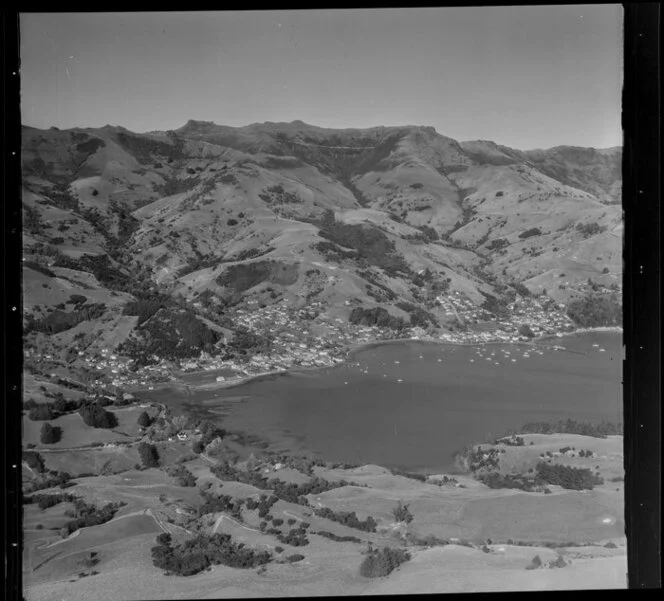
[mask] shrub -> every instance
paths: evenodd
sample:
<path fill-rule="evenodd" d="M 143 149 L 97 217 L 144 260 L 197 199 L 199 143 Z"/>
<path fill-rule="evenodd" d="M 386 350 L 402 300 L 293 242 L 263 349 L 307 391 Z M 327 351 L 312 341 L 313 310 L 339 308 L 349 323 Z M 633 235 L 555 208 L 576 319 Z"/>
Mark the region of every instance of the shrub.
<path fill-rule="evenodd" d="M 525 568 L 529 570 L 536 569 L 540 568 L 542 565 L 542 561 L 538 554 L 534 556 L 531 562 L 527 567 Z"/>
<path fill-rule="evenodd" d="M 60 441 L 62 436 L 62 431 L 60 427 L 56 426 L 55 427 L 48 423 L 42 425 L 40 433 L 40 440 L 42 444 L 54 444 Z"/>
<path fill-rule="evenodd" d="M 226 222 L 228 226 L 234 226 L 238 224 L 238 221 L 235 219 L 231 219 L 233 218 L 229 219 L 228 218 L 227 222 Z"/>
<path fill-rule="evenodd" d="M 304 556 L 300 554 L 294 554 L 287 557 L 288 562 L 292 563 L 297 562 L 298 562 L 305 559 L 305 556 Z"/>
<path fill-rule="evenodd" d="M 360 566 L 360 574 L 365 577 L 370 578 L 381 577 L 389 575 L 392 571 L 411 558 L 410 554 L 406 551 L 402 549 L 393 549 L 385 547 L 381 550 L 373 549 L 368 552 Z"/>
<path fill-rule="evenodd" d="M 524 239 L 526 239 L 530 237 L 541 235 L 542 233 L 540 229 L 535 227 L 527 230 L 519 234 L 519 238 Z"/>
<path fill-rule="evenodd" d="M 552 568 L 562 568 L 566 566 L 567 566 L 567 564 L 564 559 L 561 555 L 558 555 L 557 559 L 554 561 L 549 563 L 549 567 Z"/>
<path fill-rule="evenodd" d="M 327 538 L 336 542 L 347 542 L 362 543 L 361 539 L 354 536 L 340 536 L 330 532 L 326 531 L 318 531 L 313 534 L 317 534 L 325 538 Z"/>
<path fill-rule="evenodd" d="M 408 524 L 413 521 L 413 517 L 412 513 L 408 509 L 409 505 L 404 505 L 399 501 L 397 506 L 392 511 L 394 517 L 396 522 L 402 522 Z"/>
<path fill-rule="evenodd" d="M 593 223 L 581 224 L 577 224 L 576 229 L 586 237 L 604 232 L 607 229 L 606 226 L 600 226 L 599 224 L 592 222 Z"/>
<path fill-rule="evenodd" d="M 190 471 L 185 467 L 181 464 L 177 464 L 168 470 L 169 475 L 175 478 L 178 485 L 182 487 L 194 487 L 196 484 L 196 479 Z"/>

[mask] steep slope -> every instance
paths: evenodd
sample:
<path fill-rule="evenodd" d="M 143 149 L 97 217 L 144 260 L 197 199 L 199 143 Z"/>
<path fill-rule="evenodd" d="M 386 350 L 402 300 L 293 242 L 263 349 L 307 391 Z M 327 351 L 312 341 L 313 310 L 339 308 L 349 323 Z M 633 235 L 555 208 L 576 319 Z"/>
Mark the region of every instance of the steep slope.
<path fill-rule="evenodd" d="M 43 338 L 52 326 L 41 323 L 65 301 L 64 292 L 86 296 L 85 290 L 101 290 L 107 296 L 102 319 L 123 333 L 110 338 L 119 343 L 158 318 L 152 310 L 136 324 L 132 307 L 158 295 L 158 310 L 174 328 L 183 313 L 219 328 L 204 344 L 217 344 L 220 332 L 232 333 L 230 313 L 251 303 L 299 308 L 317 302 L 322 312 L 347 321 L 355 309 L 385 311 L 394 322 L 443 329 L 461 322 L 444 304 L 451 294 L 480 306 L 489 297 L 513 296 L 517 284 L 565 303 L 593 287 L 617 287 L 620 269 L 621 213 L 616 203 L 620 188 L 620 149 L 601 150 L 560 147 L 544 151 L 520 151 L 484 141 L 458 143 L 429 127 L 413 126 L 332 130 L 296 122 L 252 124 L 241 129 L 192 120 L 176 131 L 136 134 L 118 126 L 63 131 L 23 128 L 25 256 L 61 292 L 26 299 L 27 316 Z M 65 312 L 80 311 L 75 317 L 56 314 L 57 330 L 92 314 L 72 303 Z M 35 270 L 26 270 L 26 281 L 35 280 Z"/>

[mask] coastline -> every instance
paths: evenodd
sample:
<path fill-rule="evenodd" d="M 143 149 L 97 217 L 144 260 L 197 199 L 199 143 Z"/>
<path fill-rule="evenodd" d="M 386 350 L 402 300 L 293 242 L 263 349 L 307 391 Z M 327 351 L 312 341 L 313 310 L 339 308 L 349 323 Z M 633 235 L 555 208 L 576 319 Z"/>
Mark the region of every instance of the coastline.
<path fill-rule="evenodd" d="M 359 352 L 384 345 L 404 343 L 415 343 L 465 347 L 472 346 L 521 344 L 522 345 L 535 346 L 554 341 L 560 338 L 555 334 L 548 334 L 528 340 L 515 342 L 511 341 L 496 340 L 477 342 L 455 342 L 437 339 L 409 338 L 399 338 L 370 341 L 351 346 L 347 351 L 344 363 L 349 361 Z M 221 382 L 211 382 L 207 384 L 184 384 L 184 386 L 197 390 L 219 390 L 232 388 L 253 382 L 309 372 L 335 368 L 339 364 L 325 367 L 317 366 L 307 367 L 301 366 L 285 369 L 263 372 Z M 596 332 L 606 332 L 623 333 L 622 327 L 616 326 L 604 326 L 593 328 L 581 328 L 564 333 L 563 337 Z M 189 374 L 208 373 L 203 370 L 199 372 L 188 372 Z M 566 352 L 578 352 L 574 351 L 566 349 Z M 175 385 L 172 380 L 168 385 Z M 183 386 L 180 381 L 176 385 Z"/>

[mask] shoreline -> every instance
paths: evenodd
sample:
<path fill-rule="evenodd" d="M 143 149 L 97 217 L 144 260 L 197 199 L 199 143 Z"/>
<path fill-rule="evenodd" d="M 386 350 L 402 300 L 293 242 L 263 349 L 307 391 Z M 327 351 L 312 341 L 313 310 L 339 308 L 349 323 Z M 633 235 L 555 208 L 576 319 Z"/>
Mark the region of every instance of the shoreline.
<path fill-rule="evenodd" d="M 359 352 L 384 345 L 404 343 L 415 343 L 465 347 L 492 345 L 520 345 L 536 346 L 554 341 L 564 337 L 595 332 L 604 332 L 623 333 L 623 328 L 618 326 L 602 326 L 594 328 L 581 328 L 565 333 L 560 337 L 555 334 L 547 334 L 528 340 L 514 342 L 510 341 L 493 340 L 478 342 L 454 342 L 437 339 L 407 338 L 397 338 L 364 342 L 350 347 L 343 362 L 329 366 L 314 366 L 310 367 L 300 366 L 285 369 L 263 372 L 221 382 L 211 382 L 207 384 L 186 384 L 180 381 L 172 381 L 165 385 L 189 388 L 196 390 L 223 390 L 255 382 L 304 373 L 335 368 L 348 362 Z M 209 373 L 206 369 L 187 373 L 191 375 Z M 566 349 L 565 352 L 579 353 Z"/>

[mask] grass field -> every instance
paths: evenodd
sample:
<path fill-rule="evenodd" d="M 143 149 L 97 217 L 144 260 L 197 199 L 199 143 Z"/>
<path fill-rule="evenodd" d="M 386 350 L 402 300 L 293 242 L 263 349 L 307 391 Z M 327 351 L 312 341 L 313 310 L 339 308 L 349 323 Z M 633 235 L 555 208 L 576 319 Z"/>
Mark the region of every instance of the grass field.
<path fill-rule="evenodd" d="M 95 443 L 131 442 L 138 433 L 138 428 L 136 421 L 142 409 L 134 408 L 117 411 L 107 408 L 111 412 L 115 413 L 118 419 L 118 426 L 112 430 L 87 426 L 78 413 L 68 414 L 47 422 L 62 429 L 62 437 L 60 441 L 54 444 L 41 444 L 40 439 L 40 431 L 45 421 L 33 421 L 25 417 L 23 421 L 23 444 L 33 443 L 38 448 L 44 448 L 63 449 L 89 445 Z"/>
<path fill-rule="evenodd" d="M 30 566 L 42 564 L 34 573 L 26 574 L 26 598 L 37 601 L 82 600 L 90 597 L 112 600 L 192 597 L 203 598 L 444 592 L 624 587 L 626 564 L 621 483 L 608 483 L 590 491 L 567 491 L 551 485 L 552 494 L 530 493 L 507 489 L 491 489 L 467 475 L 454 475 L 461 487 L 443 486 L 394 475 L 383 467 L 369 465 L 347 470 L 316 467 L 314 473 L 326 479 L 354 481 L 361 486 L 347 486 L 307 497 L 312 507 L 328 507 L 335 511 L 354 511 L 361 520 L 371 515 L 377 522 L 376 533 L 364 532 L 315 515 L 313 508 L 280 500 L 269 510 L 272 516 L 285 520 L 278 528 L 283 532 L 290 530 L 289 519 L 309 522 L 308 545 L 299 548 L 282 543 L 273 535 L 260 532 L 258 512 L 243 510 L 244 525 L 224 514 L 213 513 L 201 524 L 205 531 L 227 533 L 247 545 L 274 550 L 280 545 L 285 551 L 262 573 L 219 566 L 190 578 L 167 577 L 151 565 L 150 551 L 160 527 L 148 514 L 133 515 L 150 509 L 179 540 L 188 535 L 168 521 L 189 526 L 181 512 L 195 510 L 202 501 L 198 487 L 213 483 L 210 492 L 242 498 L 270 493 L 242 483 L 218 481 L 210 472 L 211 463 L 200 456 L 184 464 L 197 477 L 197 487 L 181 488 L 162 469 L 132 470 L 104 477 L 84 478 L 71 491 L 96 504 L 124 500 L 127 504 L 110 524 L 83 530 L 78 536 L 46 549 L 36 548 L 49 537 L 30 532 Z M 525 435 L 534 442 L 523 447 L 507 447 L 504 456 L 516 467 L 546 451 L 568 446 L 595 451 L 596 457 L 579 461 L 600 462 L 600 472 L 622 471 L 621 439 Z M 372 580 L 359 576 L 359 566 L 368 542 L 376 546 L 404 546 L 407 532 L 419 543 L 409 546 L 413 558 L 386 578 Z M 26 511 L 26 529 L 41 521 L 56 525 L 62 518 L 62 505 L 41 513 L 33 507 Z M 80 563 L 87 552 L 99 549 L 99 575 L 79 579 Z M 545 562 L 555 560 L 560 552 L 569 565 L 555 569 L 525 570 L 535 554 Z M 400 501 L 407 504 L 414 518 L 411 524 L 396 524 L 392 511 Z M 359 538 L 362 542 L 335 542 L 314 533 L 320 531 Z M 591 543 L 595 546 L 550 549 L 544 545 L 550 543 Z M 280 564 L 278 558 L 300 552 L 306 559 L 294 564 Z M 172 458 L 189 451 L 186 443 L 170 443 Z M 429 548 L 421 540 L 431 536 L 453 543 Z M 454 539 L 470 541 L 476 548 L 457 545 Z M 487 554 L 478 548 L 491 538 Z M 617 548 L 603 548 L 606 541 L 616 542 Z M 284 470 L 292 480 L 303 475 Z M 67 453 L 44 453 L 48 457 Z M 507 544 L 510 539 L 520 545 Z"/>

